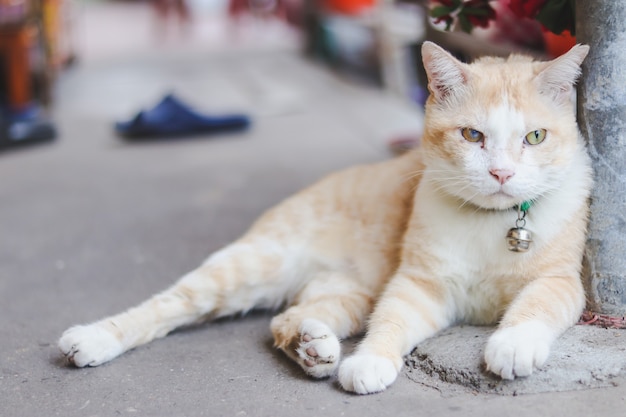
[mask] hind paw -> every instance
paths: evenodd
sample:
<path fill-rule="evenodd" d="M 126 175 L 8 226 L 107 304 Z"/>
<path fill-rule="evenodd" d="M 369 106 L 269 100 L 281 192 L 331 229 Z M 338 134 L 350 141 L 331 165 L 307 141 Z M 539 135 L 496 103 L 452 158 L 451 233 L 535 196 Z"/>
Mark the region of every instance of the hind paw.
<path fill-rule="evenodd" d="M 316 378 L 322 378 L 330 376 L 334 373 L 339 362 L 341 349 L 339 340 L 329 327 L 321 321 L 314 319 L 306 319 L 302 321 L 300 328 L 300 340 L 299 347 L 295 350 L 298 357 L 297 361 L 307 374 Z"/>
<path fill-rule="evenodd" d="M 58 343 L 61 352 L 65 355 L 69 362 L 78 367 L 93 366 L 97 366 L 110 360 L 123 353 L 123 345 L 115 336 L 97 324 L 72 327 L 64 332 Z"/>

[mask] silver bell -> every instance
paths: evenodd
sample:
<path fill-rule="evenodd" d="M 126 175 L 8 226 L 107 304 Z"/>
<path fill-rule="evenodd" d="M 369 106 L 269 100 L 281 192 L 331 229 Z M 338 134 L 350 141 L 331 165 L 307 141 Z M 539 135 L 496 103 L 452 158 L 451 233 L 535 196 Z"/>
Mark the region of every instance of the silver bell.
<path fill-rule="evenodd" d="M 529 250 L 532 239 L 532 235 L 528 230 L 521 227 L 517 227 L 509 230 L 506 237 L 508 244 L 508 250 L 516 252 L 526 252 Z"/>

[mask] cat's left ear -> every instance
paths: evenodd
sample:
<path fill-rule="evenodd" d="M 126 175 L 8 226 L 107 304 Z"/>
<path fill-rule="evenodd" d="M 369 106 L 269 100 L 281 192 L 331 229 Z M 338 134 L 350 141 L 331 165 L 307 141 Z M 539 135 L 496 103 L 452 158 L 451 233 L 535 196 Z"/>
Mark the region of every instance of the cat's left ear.
<path fill-rule="evenodd" d="M 589 51 L 589 46 L 578 44 L 573 47 L 565 54 L 551 61 L 547 62 L 545 66 L 534 79 L 540 92 L 553 98 L 557 101 L 565 101 L 569 100 L 571 92 L 581 72 L 580 66 L 587 55 Z"/>

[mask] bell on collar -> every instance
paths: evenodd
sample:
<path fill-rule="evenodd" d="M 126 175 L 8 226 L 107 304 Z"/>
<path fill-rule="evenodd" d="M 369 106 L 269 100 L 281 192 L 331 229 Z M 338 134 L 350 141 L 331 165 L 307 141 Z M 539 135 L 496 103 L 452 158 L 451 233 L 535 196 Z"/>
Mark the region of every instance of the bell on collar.
<path fill-rule="evenodd" d="M 506 238 L 508 243 L 508 250 L 515 252 L 526 252 L 529 250 L 532 240 L 532 236 L 530 232 L 526 229 L 522 227 L 516 227 L 510 229 L 507 234 Z"/>

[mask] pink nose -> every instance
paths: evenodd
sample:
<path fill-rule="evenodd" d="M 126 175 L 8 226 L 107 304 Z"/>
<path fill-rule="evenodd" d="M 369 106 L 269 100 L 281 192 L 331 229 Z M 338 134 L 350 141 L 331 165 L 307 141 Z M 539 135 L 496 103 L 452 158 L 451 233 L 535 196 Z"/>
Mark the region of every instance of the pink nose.
<path fill-rule="evenodd" d="M 502 185 L 506 183 L 508 181 L 515 175 L 514 171 L 507 169 L 490 169 L 489 171 L 492 176 Z"/>

